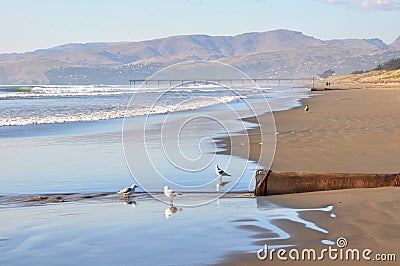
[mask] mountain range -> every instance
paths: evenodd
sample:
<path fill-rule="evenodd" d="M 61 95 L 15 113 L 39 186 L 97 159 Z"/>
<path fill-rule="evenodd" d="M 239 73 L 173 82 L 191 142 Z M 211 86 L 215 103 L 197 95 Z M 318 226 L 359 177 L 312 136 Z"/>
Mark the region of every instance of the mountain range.
<path fill-rule="evenodd" d="M 381 39 L 356 39 L 322 40 L 296 31 L 284 30 L 274 30 L 275 31 L 245 33 L 233 36 L 184 35 L 137 42 L 111 42 L 79 44 L 73 43 L 26 53 L 0 54 L 0 84 L 83 84 L 128 84 L 128 79 L 144 79 L 159 70 L 174 63 L 191 60 L 214 60 L 235 66 L 253 78 L 295 78 L 312 77 L 332 68 L 336 74 L 346 74 L 358 70 L 366 70 L 391 59 L 400 57 L 400 37 L 390 44 L 385 44 Z"/>

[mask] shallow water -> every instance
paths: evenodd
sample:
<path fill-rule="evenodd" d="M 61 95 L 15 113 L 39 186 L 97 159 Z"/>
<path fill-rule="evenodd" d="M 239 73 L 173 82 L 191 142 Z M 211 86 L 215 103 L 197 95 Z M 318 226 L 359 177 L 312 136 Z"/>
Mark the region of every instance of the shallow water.
<path fill-rule="evenodd" d="M 330 207 L 309 210 L 289 209 L 271 204 L 264 198 L 245 197 L 229 193 L 223 197 L 226 191 L 243 192 L 251 191 L 254 185 L 253 174 L 260 165 L 238 157 L 215 154 L 222 148 L 216 146 L 214 138 L 235 134 L 257 125 L 242 122 L 239 118 L 255 114 L 247 111 L 247 103 L 262 107 L 265 102 L 264 95 L 258 91 L 255 95 L 227 103 L 172 113 L 152 115 L 148 121 L 147 133 L 143 139 L 143 116 L 130 117 L 128 126 L 124 129 L 123 118 L 95 121 L 102 118 L 102 114 L 117 114 L 128 98 L 126 93 L 117 96 L 110 91 L 106 96 L 100 95 L 94 96 L 89 90 L 88 95 L 66 95 L 75 92 L 65 91 L 63 96 L 51 95 L 51 88 L 37 99 L 26 91 L 17 92 L 25 96 L 13 100 L 7 99 L 2 100 L 12 110 L 18 110 L 18 103 L 27 104 L 26 118 L 17 121 L 29 122 L 50 104 L 44 118 L 58 119 L 57 110 L 62 107 L 67 116 L 82 111 L 85 116 L 77 117 L 72 115 L 76 122 L 0 127 L 0 208 L 2 223 L 0 230 L 0 265 L 88 265 L 122 265 L 127 264 L 154 265 L 192 265 L 216 263 L 232 251 L 255 252 L 261 247 L 254 244 L 254 231 L 247 229 L 252 228 L 268 232 L 266 240 L 287 240 L 287 245 L 297 245 L 290 237 L 292 232 L 283 230 L 275 222 L 279 220 L 290 220 L 311 230 L 326 234 L 325 229 L 302 218 L 301 213 L 316 211 L 328 216 L 333 214 Z M 268 92 L 269 103 L 272 110 L 284 110 L 299 105 L 299 99 L 307 96 L 307 90 L 282 86 Z M 168 181 L 177 184 L 183 195 L 175 199 L 175 207 L 162 203 L 168 201 L 160 191 Z M 122 198 L 114 193 L 134 182 L 144 186 L 137 191 L 151 191 L 151 195 L 140 193 L 129 199 Z M 232 178 L 223 177 L 231 183 L 216 193 L 217 176 L 213 170 L 216 163 L 232 174 Z M 189 172 L 183 170 L 192 161 L 201 162 L 202 170 Z M 224 124 L 206 123 L 202 119 L 216 116 Z M 150 155 L 155 171 L 150 171 L 145 157 Z M 129 149 L 132 163 L 127 165 L 124 150 Z M 176 167 L 172 162 L 179 163 L 184 156 L 185 165 Z M 94 117 L 94 121 L 78 121 L 88 116 Z M 178 140 L 173 128 L 181 128 Z M 123 145 L 123 132 L 129 141 Z M 84 101 L 91 102 L 85 110 Z M 107 113 L 99 113 L 103 106 Z M 203 96 L 204 92 L 198 91 L 194 93 Z M 142 149 L 146 140 L 146 150 Z M 168 130 L 162 131 L 165 124 Z M 157 177 L 160 172 L 164 178 Z M 190 124 L 181 123 L 190 120 Z M 171 150 L 169 144 L 175 144 Z"/>
<path fill-rule="evenodd" d="M 255 254 L 260 247 L 253 242 L 255 233 L 271 232 L 262 239 L 266 241 L 283 240 L 290 246 L 301 245 L 290 238 L 293 232 L 281 229 L 276 221 L 287 220 L 297 223 L 306 230 L 313 230 L 327 236 L 327 230 L 301 217 L 306 212 L 320 212 L 322 216 L 329 217 L 333 210 L 331 206 L 313 209 L 290 209 L 272 204 L 265 198 L 243 197 L 231 194 L 209 204 L 195 207 L 173 207 L 142 194 L 132 197 L 129 201 L 111 194 L 83 200 L 30 206 L 22 205 L 18 207 L 6 208 L 0 203 L 2 222 L 0 230 L 0 265 L 48 265 L 50 261 L 52 265 L 123 265 L 127 264 L 148 265 L 201 265 L 218 263 L 228 254 L 235 252 L 249 252 Z M 182 195 L 189 202 L 205 195 L 186 193 Z"/>
<path fill-rule="evenodd" d="M 127 132 L 135 132 L 127 136 L 134 140 L 127 145 L 132 161 L 128 168 L 125 158 L 122 138 L 123 128 L 123 119 L 16 126 L 0 127 L 0 195 L 30 194 L 37 193 L 86 193 L 116 191 L 134 182 L 143 183 L 143 190 L 154 192 L 161 191 L 167 181 L 179 185 L 179 189 L 185 191 L 210 192 L 215 191 L 218 181 L 213 168 L 218 164 L 233 175 L 232 179 L 223 180 L 230 183 L 221 190 L 250 191 L 254 188 L 253 175 L 259 165 L 237 157 L 215 154 L 220 148 L 215 145 L 214 138 L 223 136 L 236 134 L 241 130 L 256 126 L 239 120 L 237 116 L 247 116 L 253 114 L 246 112 L 247 105 L 242 100 L 227 104 L 215 105 L 200 109 L 154 115 L 147 121 L 149 124 L 146 130 L 146 151 L 142 150 L 144 138 L 139 136 L 143 133 L 143 116 L 130 117 Z M 282 86 L 268 92 L 269 102 L 273 110 L 287 109 L 299 104 L 299 98 L 307 96 L 307 90 Z M 176 125 L 194 117 L 209 118 L 211 113 L 223 122 L 223 128 L 217 123 L 205 123 L 201 119 L 191 120 L 179 133 L 179 145 L 177 149 L 177 136 L 172 129 Z M 245 102 L 250 102 L 255 106 L 262 104 L 259 110 L 263 110 L 264 96 L 260 93 L 259 97 L 248 98 Z M 192 162 L 196 163 L 200 162 L 200 171 L 180 171 Z M 148 155 L 152 157 L 151 163 L 156 172 L 148 172 L 149 167 L 141 160 Z M 163 141 L 160 145 L 160 130 L 165 124 L 171 127 L 162 133 Z M 182 167 L 176 167 L 183 157 L 187 159 Z M 174 145 L 170 153 L 166 153 L 168 146 L 165 142 Z M 45 104 L 41 99 L 38 104 Z M 171 164 L 172 157 L 175 164 Z M 200 161 L 195 160 L 202 156 Z"/>

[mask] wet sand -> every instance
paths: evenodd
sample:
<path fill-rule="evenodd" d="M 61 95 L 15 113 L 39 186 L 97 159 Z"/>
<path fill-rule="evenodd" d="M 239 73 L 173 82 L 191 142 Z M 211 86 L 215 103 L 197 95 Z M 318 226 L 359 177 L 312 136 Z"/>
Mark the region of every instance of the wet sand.
<path fill-rule="evenodd" d="M 306 218 L 309 214 L 320 213 L 328 218 L 332 213 L 332 205 L 309 209 L 282 207 L 271 202 L 266 198 L 259 198 L 231 193 L 216 201 L 195 207 L 169 206 L 144 193 L 136 193 L 128 199 L 114 193 L 92 194 L 63 194 L 20 196 L 26 201 L 11 205 L 7 204 L 13 196 L 4 196 L 0 205 L 2 224 L 0 231 L 0 265 L 214 265 L 221 262 L 226 254 L 233 252 L 254 252 L 259 248 L 260 242 L 267 238 L 274 242 L 285 241 L 293 241 L 285 226 L 278 225 L 284 221 L 296 223 L 304 228 L 311 223 Z M 196 203 L 199 197 L 208 198 L 210 193 L 184 193 L 181 197 L 188 202 Z M 307 231 L 324 231 L 324 228 L 315 225 Z"/>
<path fill-rule="evenodd" d="M 303 100 L 303 106 L 292 110 L 275 113 L 277 137 L 276 153 L 270 169 L 277 171 L 348 172 L 383 173 L 400 173 L 400 88 L 385 89 L 360 89 L 314 92 L 314 97 Z M 320 226 L 328 228 L 330 241 L 334 241 L 340 236 L 347 237 L 350 247 L 361 248 L 370 248 L 378 252 L 388 252 L 397 254 L 397 260 L 400 260 L 400 250 L 397 243 L 400 236 L 400 188 L 381 188 L 379 189 L 366 189 L 333 191 L 274 196 L 267 197 L 273 202 L 290 207 L 300 206 L 304 208 L 332 204 L 337 217 L 332 220 L 320 215 L 312 217 Z M 263 141 L 260 129 L 249 129 L 249 138 L 251 143 L 249 159 L 255 160 L 265 165 L 271 165 L 269 157 L 270 151 L 260 151 L 271 149 L 265 142 L 261 150 L 259 143 Z M 302 243 L 302 247 L 321 247 L 317 244 L 321 236 L 305 233 L 295 224 L 289 224 L 289 231 Z M 264 265 L 271 262 L 258 260 L 255 254 L 235 254 L 226 261 L 238 265 Z M 239 136 L 225 142 L 228 147 L 242 141 L 246 136 Z M 373 261 L 348 262 L 348 265 L 374 265 Z M 323 261 L 324 265 L 342 265 L 346 262 Z M 263 134 L 271 134 L 271 125 L 263 125 Z M 301 265 L 309 262 L 297 262 L 289 261 L 285 263 Z M 306 113 L 303 109 L 305 104 L 309 104 L 311 110 Z M 382 262 L 383 265 L 394 265 L 396 263 Z M 244 156 L 234 150 L 235 155 Z M 262 115 L 258 120 L 263 122 Z M 314 263 L 322 265 L 321 261 Z"/>
<path fill-rule="evenodd" d="M 259 260 L 255 252 L 251 253 L 237 253 L 229 255 L 222 265 L 330 265 L 397 265 L 400 258 L 400 250 L 398 244 L 398 240 L 400 236 L 400 201 L 399 196 L 400 188 L 392 187 L 388 188 L 343 190 L 272 196 L 267 197 L 270 202 L 291 208 L 308 208 L 331 205 L 336 216 L 332 218 L 319 212 L 308 212 L 303 215 L 304 219 L 311 221 L 326 229 L 330 233 L 324 234 L 306 228 L 301 224 L 286 220 L 278 221 L 280 227 L 291 233 L 291 239 L 282 241 L 278 244 L 294 244 L 297 246 L 285 248 L 288 252 L 291 248 L 296 248 L 300 251 L 307 248 L 313 248 L 318 253 L 327 246 L 321 244 L 321 240 L 330 240 L 333 248 L 339 249 L 335 243 L 339 237 L 344 237 L 348 243 L 344 250 L 351 249 L 357 249 L 361 252 L 365 249 L 371 249 L 371 262 L 360 257 L 360 260 L 332 260 L 326 255 L 323 260 L 311 261 L 307 260 L 299 261 L 293 260 L 281 261 L 275 256 L 273 260 Z M 373 260 L 377 254 L 396 254 L 396 261 L 384 261 L 378 262 Z M 277 244 L 268 240 L 256 239 L 260 249 L 266 244 Z"/>
<path fill-rule="evenodd" d="M 230 265 L 275 265 L 280 262 L 259 261 L 255 253 L 267 243 L 275 247 L 293 245 L 300 248 L 311 247 L 318 249 L 326 247 L 321 241 L 335 241 L 340 236 L 346 237 L 350 248 L 371 248 L 375 253 L 382 252 L 395 253 L 400 257 L 397 241 L 400 237 L 399 227 L 399 188 L 382 188 L 378 189 L 345 190 L 254 198 L 233 197 L 194 208 L 172 209 L 168 206 L 152 199 L 142 196 L 127 202 L 118 198 L 115 193 L 32 195 L 20 199 L 0 198 L 4 207 L 0 211 L 4 225 L 0 231 L 0 264 L 9 265 L 41 264 L 66 265 L 75 263 L 104 265 L 123 264 L 130 259 L 144 265 L 195 265 L 214 264 L 219 263 L 221 254 L 229 254 L 223 263 Z M 303 101 L 310 104 L 311 111 L 305 114 L 302 108 L 276 113 L 277 133 L 277 152 L 271 169 L 289 171 L 398 172 L 400 163 L 398 135 L 400 131 L 400 91 L 351 90 L 343 91 L 316 92 L 321 95 Z M 256 129 L 250 130 L 251 151 L 249 157 L 267 165 L 271 151 L 264 152 L 259 160 L 260 148 L 267 149 L 269 143 L 262 140 Z M 263 134 L 275 134 L 275 127 L 264 124 Z M 345 265 L 343 261 L 325 261 L 316 265 Z M 356 263 L 352 261 L 346 265 L 375 265 L 372 261 Z M 233 145 L 244 136 L 232 137 Z M 301 265 L 309 262 L 294 263 L 290 261 L 284 263 Z M 13 204 L 23 204 L 18 209 Z M 381 265 L 397 265 L 386 262 Z M 194 202 L 198 196 L 192 196 Z"/>

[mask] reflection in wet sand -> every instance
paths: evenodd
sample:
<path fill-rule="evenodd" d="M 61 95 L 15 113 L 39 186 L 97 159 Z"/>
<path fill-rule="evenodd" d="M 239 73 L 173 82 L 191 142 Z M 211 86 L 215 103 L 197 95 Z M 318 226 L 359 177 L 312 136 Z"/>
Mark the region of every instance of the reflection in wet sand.
<path fill-rule="evenodd" d="M 219 192 L 220 192 L 223 187 L 227 184 L 231 182 L 232 181 L 223 181 L 222 176 L 219 176 L 219 181 L 216 186 L 216 191 Z"/>
<path fill-rule="evenodd" d="M 220 176 L 219 179 L 219 181 L 217 185 L 216 186 L 216 191 L 219 192 L 220 192 L 223 187 L 227 184 L 231 182 L 232 181 L 224 181 L 222 180 L 222 176 Z"/>
<path fill-rule="evenodd" d="M 328 206 L 320 208 L 311 208 L 307 209 L 295 208 L 290 208 L 273 204 L 265 197 L 256 198 L 257 204 L 257 208 L 264 213 L 264 217 L 260 219 L 238 220 L 232 221 L 237 224 L 237 228 L 258 233 L 253 236 L 255 241 L 254 244 L 258 245 L 262 245 L 267 242 L 271 248 L 279 248 L 291 246 L 299 244 L 294 240 L 294 236 L 292 230 L 299 230 L 310 229 L 307 234 L 321 234 L 326 235 L 330 232 L 315 223 L 304 218 L 305 214 L 309 212 L 321 212 L 332 218 L 336 216 L 333 212 L 333 206 Z M 296 229 L 287 225 L 296 225 Z M 321 242 L 317 239 L 313 239 L 312 241 Z"/>
<path fill-rule="evenodd" d="M 176 207 L 172 205 L 166 209 L 165 210 L 164 212 L 166 220 L 167 218 L 168 220 L 171 216 L 179 211 L 181 211 L 184 209 Z"/>
<path fill-rule="evenodd" d="M 174 205 L 170 206 L 159 200 L 164 194 L 160 192 L 154 196 L 146 193 L 136 193 L 132 199 L 124 199 L 114 192 L 95 194 L 74 194 L 7 196 L 0 197 L 0 207 L 2 223 L 0 230 L 0 265 L 15 265 L 15 262 L 28 261 L 33 265 L 44 265 L 50 261 L 55 265 L 81 265 L 104 264 L 104 254 L 108 254 L 106 264 L 110 261 L 117 265 L 122 265 L 132 259 L 132 245 L 126 244 L 139 240 L 141 245 L 135 245 L 135 261 L 141 265 L 160 265 L 171 259 L 171 255 L 180 250 L 179 256 L 174 256 L 173 265 L 191 265 L 216 264 L 227 254 L 234 252 L 254 252 L 267 242 L 271 248 L 284 244 L 295 245 L 299 244 L 296 234 L 304 232 L 311 235 L 310 240 L 319 242 L 330 238 L 325 229 L 306 214 L 321 215 L 331 219 L 332 207 L 309 209 L 293 209 L 273 204 L 266 198 L 255 198 L 248 194 L 228 193 L 213 203 L 193 206 L 193 205 L 210 197 L 210 193 L 184 193 L 185 203 L 192 203 L 192 207 L 187 207 L 183 214 L 181 208 Z M 294 227 L 287 226 L 286 221 L 298 224 Z M 93 243 L 98 243 L 93 249 Z M 212 193 L 216 196 L 221 193 Z"/>
<path fill-rule="evenodd" d="M 131 198 L 123 198 L 122 201 L 118 202 L 121 203 L 124 205 L 131 205 L 132 207 L 136 207 L 137 203 L 136 201 L 131 200 Z"/>
<path fill-rule="evenodd" d="M 68 202 L 89 201 L 95 201 L 100 203 L 113 202 L 117 201 L 129 205 L 134 204 L 139 199 L 149 199 L 153 197 L 146 193 L 138 192 L 140 193 L 135 193 L 134 202 L 131 197 L 122 197 L 114 192 L 103 192 L 101 193 L 88 193 L 84 194 L 78 193 L 56 194 L 48 194 L 26 195 L 4 196 L 0 196 L 0 209 L 4 208 L 21 207 L 38 206 L 52 204 L 60 204 Z"/>

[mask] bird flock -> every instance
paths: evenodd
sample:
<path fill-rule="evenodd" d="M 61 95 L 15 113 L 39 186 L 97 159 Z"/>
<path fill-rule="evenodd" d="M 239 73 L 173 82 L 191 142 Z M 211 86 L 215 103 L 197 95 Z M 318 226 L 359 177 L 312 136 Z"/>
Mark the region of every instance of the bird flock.
<path fill-rule="evenodd" d="M 169 199 L 170 203 L 170 206 L 169 213 L 175 213 L 176 211 L 173 202 L 174 198 L 181 195 L 181 193 L 176 192 L 168 187 L 169 186 L 164 186 L 163 191 L 165 196 Z M 217 190 L 218 191 L 220 191 L 222 187 L 231 182 L 229 181 L 223 181 L 222 178 L 224 176 L 228 176 L 228 177 L 232 176 L 220 168 L 217 164 L 215 167 L 215 171 L 216 173 L 219 177 L 219 181 L 217 185 L 216 184 Z M 126 187 L 118 191 L 117 193 L 121 195 L 125 198 L 129 198 L 135 191 L 135 190 L 138 186 L 135 184 L 130 185 L 132 186 Z M 171 216 L 166 214 L 166 218 L 167 216 Z"/>

